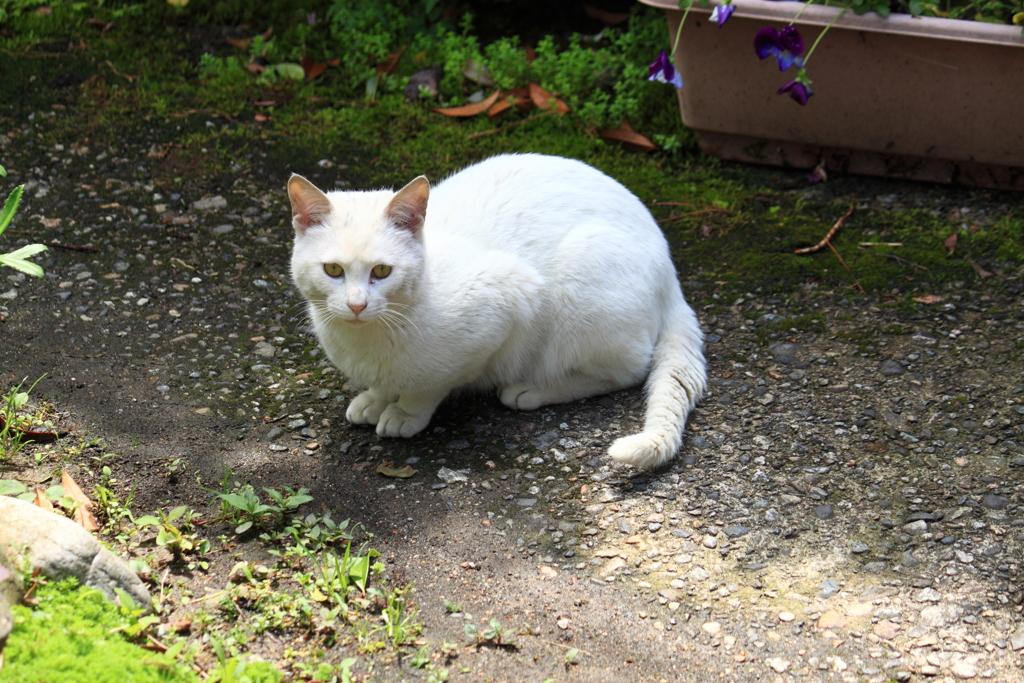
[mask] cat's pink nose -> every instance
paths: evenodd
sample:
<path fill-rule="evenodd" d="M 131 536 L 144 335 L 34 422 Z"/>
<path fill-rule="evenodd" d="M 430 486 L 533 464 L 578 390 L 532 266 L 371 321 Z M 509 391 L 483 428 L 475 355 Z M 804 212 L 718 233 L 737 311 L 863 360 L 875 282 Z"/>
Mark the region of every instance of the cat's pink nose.
<path fill-rule="evenodd" d="M 350 303 L 348 305 L 355 315 L 359 315 L 366 307 L 365 304 L 358 305 Z"/>

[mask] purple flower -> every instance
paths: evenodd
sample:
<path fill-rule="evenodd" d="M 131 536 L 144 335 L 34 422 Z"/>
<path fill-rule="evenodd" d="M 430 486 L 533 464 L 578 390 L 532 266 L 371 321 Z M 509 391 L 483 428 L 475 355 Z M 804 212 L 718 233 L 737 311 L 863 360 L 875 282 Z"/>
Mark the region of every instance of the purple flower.
<path fill-rule="evenodd" d="M 715 6 L 710 16 L 710 21 L 717 21 L 719 27 L 723 26 L 735 10 L 735 6 L 728 2 L 728 3 Z"/>
<path fill-rule="evenodd" d="M 804 82 L 800 80 L 798 75 L 798 79 L 788 82 L 777 91 L 777 94 L 789 93 L 790 97 L 795 101 L 801 105 L 806 105 L 809 98 L 813 93 L 808 85 Z"/>
<path fill-rule="evenodd" d="M 793 26 L 788 26 L 779 31 L 772 27 L 765 27 L 756 34 L 754 42 L 755 51 L 759 58 L 764 59 L 771 55 L 776 58 L 780 71 L 784 71 L 794 64 L 801 68 L 804 61 L 798 56 L 803 52 L 804 42 L 797 28 Z"/>
<path fill-rule="evenodd" d="M 668 56 L 666 51 L 662 50 L 656 60 L 649 67 L 649 80 L 674 85 L 677 89 L 681 89 L 683 85 L 682 77 L 676 70 Z"/>
<path fill-rule="evenodd" d="M 308 17 L 307 21 L 309 25 L 314 25 L 316 21 L 317 16 L 315 12 L 313 12 L 308 15 Z"/>

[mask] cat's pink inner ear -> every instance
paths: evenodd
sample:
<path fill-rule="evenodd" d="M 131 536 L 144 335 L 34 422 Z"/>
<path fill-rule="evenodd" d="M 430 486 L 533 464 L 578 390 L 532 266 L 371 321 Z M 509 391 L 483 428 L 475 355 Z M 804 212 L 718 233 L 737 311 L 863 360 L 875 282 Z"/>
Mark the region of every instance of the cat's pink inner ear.
<path fill-rule="evenodd" d="M 426 176 L 419 176 L 412 181 L 396 194 L 391 201 L 385 211 L 385 215 L 392 223 L 396 227 L 415 233 L 422 228 L 425 217 L 430 187 Z"/>
<path fill-rule="evenodd" d="M 291 202 L 293 218 L 293 226 L 297 232 L 304 233 L 309 227 L 325 222 L 331 211 L 331 205 L 327 196 L 306 179 L 298 175 L 293 175 L 288 181 L 288 191 Z"/>

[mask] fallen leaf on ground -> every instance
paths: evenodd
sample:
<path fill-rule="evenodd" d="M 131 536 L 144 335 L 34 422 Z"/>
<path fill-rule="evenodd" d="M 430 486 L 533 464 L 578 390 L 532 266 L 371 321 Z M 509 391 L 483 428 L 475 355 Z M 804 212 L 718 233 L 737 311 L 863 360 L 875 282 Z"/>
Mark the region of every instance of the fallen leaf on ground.
<path fill-rule="evenodd" d="M 500 95 L 500 90 L 497 90 L 489 97 L 480 102 L 452 108 L 434 108 L 433 111 L 452 117 L 466 117 L 473 116 L 489 109 L 497 100 Z"/>
<path fill-rule="evenodd" d="M 76 509 L 74 513 L 74 520 L 88 531 L 97 531 L 100 527 L 95 517 L 90 510 L 93 504 L 70 474 L 65 471 L 62 474 L 61 482 L 65 490 L 65 495 L 80 504 Z"/>
<path fill-rule="evenodd" d="M 390 75 L 396 67 L 404 51 L 408 47 L 407 45 L 402 47 L 398 50 L 386 56 L 384 60 L 378 64 L 375 68 L 377 74 L 386 75 Z"/>
<path fill-rule="evenodd" d="M 653 151 L 658 147 L 646 137 L 634 131 L 628 121 L 624 121 L 618 128 L 605 130 L 598 133 L 598 137 L 604 140 L 623 144 L 628 149 L 632 149 L 636 151 Z"/>
<path fill-rule="evenodd" d="M 514 106 L 523 106 L 521 105 L 532 103 L 527 89 L 523 88 L 515 88 L 507 96 L 496 101 L 488 110 L 488 115 L 493 118 L 504 111 Z"/>
<path fill-rule="evenodd" d="M 949 236 L 943 241 L 943 246 L 948 250 L 948 255 L 952 255 L 957 245 L 958 239 L 958 233 L 954 233 Z"/>
<path fill-rule="evenodd" d="M 46 498 L 45 491 L 37 486 L 34 490 L 35 496 L 32 504 L 42 509 L 53 512 L 54 508 L 51 502 Z"/>
<path fill-rule="evenodd" d="M 314 62 L 312 58 L 308 56 L 304 56 L 300 61 L 300 65 L 302 66 L 306 80 L 310 80 L 317 77 L 325 71 L 328 65 L 326 62 Z"/>
<path fill-rule="evenodd" d="M 546 111 L 553 111 L 559 115 L 563 115 L 569 111 L 569 107 L 562 101 L 536 84 L 531 82 L 529 85 L 529 90 L 530 98 L 539 109 Z"/>
<path fill-rule="evenodd" d="M 416 474 L 417 470 L 408 465 L 401 468 L 395 468 L 393 464 L 389 461 L 385 461 L 377 467 L 376 471 L 384 476 L 392 478 L 409 478 Z"/>
<path fill-rule="evenodd" d="M 932 294 L 926 294 L 919 297 L 914 297 L 913 300 L 920 303 L 929 304 L 941 303 L 946 300 L 943 296 Z"/>

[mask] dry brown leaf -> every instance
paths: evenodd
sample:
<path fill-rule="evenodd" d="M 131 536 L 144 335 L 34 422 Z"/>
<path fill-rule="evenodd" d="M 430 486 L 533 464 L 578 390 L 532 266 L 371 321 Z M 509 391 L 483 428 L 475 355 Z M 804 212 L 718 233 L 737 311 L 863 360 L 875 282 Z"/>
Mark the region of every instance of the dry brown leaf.
<path fill-rule="evenodd" d="M 326 62 L 314 62 L 312 58 L 304 55 L 300 62 L 304 72 L 306 80 L 310 80 L 322 74 L 328 65 Z"/>
<path fill-rule="evenodd" d="M 390 75 L 396 67 L 404 51 L 408 47 L 407 45 L 394 52 L 387 55 L 385 59 L 375 67 L 376 73 L 380 75 Z"/>
<path fill-rule="evenodd" d="M 529 91 L 530 97 L 534 104 L 540 109 L 544 111 L 553 111 L 559 115 L 563 115 L 571 109 L 562 101 L 536 84 L 531 82 L 529 85 Z"/>
<path fill-rule="evenodd" d="M 943 246 L 948 250 L 948 255 L 952 255 L 956 248 L 958 240 L 958 233 L 954 233 L 949 236 L 943 241 Z"/>
<path fill-rule="evenodd" d="M 233 46 L 240 49 L 247 51 L 251 43 L 251 38 L 227 38 L 227 42 Z"/>
<path fill-rule="evenodd" d="M 382 464 L 377 467 L 376 472 L 386 477 L 393 478 L 409 478 L 415 475 L 417 470 L 408 465 L 401 468 L 397 468 L 389 461 L 385 460 Z"/>
<path fill-rule="evenodd" d="M 497 100 L 500 95 L 500 90 L 496 90 L 491 96 L 485 99 L 480 102 L 452 108 L 434 108 L 433 111 L 452 117 L 466 117 L 473 116 L 489 109 Z"/>
<path fill-rule="evenodd" d="M 914 297 L 913 300 L 920 303 L 929 304 L 941 303 L 946 300 L 943 296 L 932 294 L 926 294 L 919 297 Z"/>
<path fill-rule="evenodd" d="M 46 498 L 44 490 L 38 487 L 34 489 L 35 496 L 33 502 L 35 506 L 48 511 L 53 512 L 54 508 L 51 502 Z"/>
<path fill-rule="evenodd" d="M 615 26 L 625 22 L 630 18 L 630 13 L 621 13 L 611 12 L 585 4 L 583 6 L 586 15 L 600 22 L 606 26 Z"/>
<path fill-rule="evenodd" d="M 76 508 L 73 519 L 88 531 L 97 531 L 100 527 L 95 517 L 91 512 L 92 502 L 84 493 L 72 476 L 63 470 L 61 481 L 65 491 L 65 495 L 81 505 Z"/>
<path fill-rule="evenodd" d="M 524 88 L 516 88 L 507 96 L 494 103 L 488 110 L 488 115 L 493 118 L 504 111 L 514 106 L 523 108 L 523 105 L 529 106 L 533 103 L 529 96 L 529 91 Z"/>
<path fill-rule="evenodd" d="M 527 45 L 524 50 L 526 59 L 528 63 L 534 62 L 536 58 L 536 53 L 535 49 L 531 46 Z"/>
<path fill-rule="evenodd" d="M 628 123 L 624 122 L 619 128 L 605 130 L 598 133 L 598 137 L 607 141 L 622 143 L 625 148 L 637 151 L 653 151 L 658 147 L 646 137 L 632 130 Z"/>

